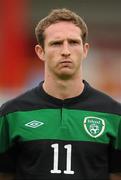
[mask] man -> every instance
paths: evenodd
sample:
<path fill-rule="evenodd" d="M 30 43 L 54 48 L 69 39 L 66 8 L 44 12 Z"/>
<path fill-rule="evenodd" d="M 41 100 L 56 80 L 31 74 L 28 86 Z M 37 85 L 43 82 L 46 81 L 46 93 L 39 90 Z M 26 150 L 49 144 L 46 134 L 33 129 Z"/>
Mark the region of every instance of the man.
<path fill-rule="evenodd" d="M 112 180 L 121 179 L 121 115 L 121 109 L 119 103 L 115 101 L 110 97 L 94 89 L 82 78 L 82 64 L 87 55 L 89 45 L 86 41 L 88 32 L 86 24 L 78 15 L 71 11 L 66 9 L 55 9 L 46 17 L 39 22 L 35 30 L 38 43 L 35 47 L 35 50 L 38 56 L 45 63 L 45 75 L 44 82 L 41 82 L 39 86 L 12 100 L 6 103 L 1 107 L 0 116 L 0 166 L 1 178 L 2 180 L 19 179 L 23 180 L 27 179 L 32 180 L 104 180 L 110 179 Z"/>

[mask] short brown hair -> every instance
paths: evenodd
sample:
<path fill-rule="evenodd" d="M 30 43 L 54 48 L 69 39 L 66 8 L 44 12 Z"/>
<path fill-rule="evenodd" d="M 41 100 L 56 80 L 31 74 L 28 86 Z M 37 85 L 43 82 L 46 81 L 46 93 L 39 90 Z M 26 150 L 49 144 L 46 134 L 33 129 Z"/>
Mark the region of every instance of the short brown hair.
<path fill-rule="evenodd" d="M 70 10 L 63 8 L 61 9 L 56 9 L 52 10 L 50 14 L 41 20 L 40 20 L 35 29 L 35 33 L 37 41 L 43 48 L 44 46 L 44 33 L 45 29 L 51 25 L 61 21 L 66 21 L 71 22 L 80 28 L 82 32 L 82 38 L 83 44 L 85 43 L 88 35 L 88 29 L 86 24 L 82 18 L 78 15 Z"/>

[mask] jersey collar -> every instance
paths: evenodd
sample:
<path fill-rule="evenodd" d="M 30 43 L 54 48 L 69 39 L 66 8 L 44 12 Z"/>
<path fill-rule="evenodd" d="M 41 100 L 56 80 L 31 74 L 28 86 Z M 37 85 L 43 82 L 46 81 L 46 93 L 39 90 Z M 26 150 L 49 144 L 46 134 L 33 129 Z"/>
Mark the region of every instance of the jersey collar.
<path fill-rule="evenodd" d="M 46 93 L 43 88 L 43 81 L 39 84 L 38 89 L 38 95 L 42 96 L 40 97 L 42 98 L 49 103 L 60 106 L 64 106 L 64 107 L 68 106 L 67 107 L 72 105 L 73 104 L 78 102 L 85 101 L 85 98 L 86 100 L 88 96 L 90 91 L 89 92 L 90 86 L 85 80 L 83 80 L 84 86 L 84 88 L 81 94 L 75 97 L 69 98 L 63 100 L 52 96 Z"/>

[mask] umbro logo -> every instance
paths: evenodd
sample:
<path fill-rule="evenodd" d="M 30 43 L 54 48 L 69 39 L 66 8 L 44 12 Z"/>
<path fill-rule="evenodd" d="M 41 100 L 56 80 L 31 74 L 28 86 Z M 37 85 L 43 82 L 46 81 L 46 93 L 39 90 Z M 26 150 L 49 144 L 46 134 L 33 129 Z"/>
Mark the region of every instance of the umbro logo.
<path fill-rule="evenodd" d="M 44 124 L 45 123 L 35 120 L 34 120 L 26 124 L 24 125 L 31 128 L 36 128 Z"/>

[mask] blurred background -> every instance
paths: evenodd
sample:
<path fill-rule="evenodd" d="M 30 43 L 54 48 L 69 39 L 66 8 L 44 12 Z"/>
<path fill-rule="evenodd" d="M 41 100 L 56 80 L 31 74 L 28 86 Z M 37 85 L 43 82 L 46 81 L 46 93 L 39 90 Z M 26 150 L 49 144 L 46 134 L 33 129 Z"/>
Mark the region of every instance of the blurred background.
<path fill-rule="evenodd" d="M 111 96 L 118 101 L 121 102 L 121 8 L 121 0 L 53 0 L 23 0 L 19 1 L 13 0 L 1 0 L 0 20 L 1 24 L 0 39 L 0 105 L 6 101 L 17 96 L 25 91 L 38 85 L 40 81 L 44 79 L 43 64 L 37 57 L 34 51 L 34 47 L 36 43 L 34 29 L 39 20 L 45 16 L 54 8 L 68 8 L 74 11 L 80 15 L 86 22 L 88 26 L 89 32 L 89 37 L 90 49 L 88 57 L 84 60 L 83 69 L 84 78 L 96 88 L 106 93 Z"/>

